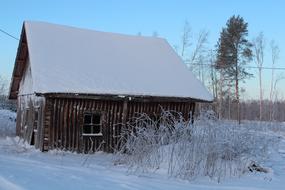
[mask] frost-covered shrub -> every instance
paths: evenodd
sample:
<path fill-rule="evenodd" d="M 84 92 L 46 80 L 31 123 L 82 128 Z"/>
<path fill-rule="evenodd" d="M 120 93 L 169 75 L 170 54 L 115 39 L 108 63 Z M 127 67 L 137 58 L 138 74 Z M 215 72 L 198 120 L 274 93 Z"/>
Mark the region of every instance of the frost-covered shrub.
<path fill-rule="evenodd" d="M 0 95 L 0 109 L 6 110 L 10 110 L 14 112 L 16 112 L 16 101 L 12 100 L 9 100 L 7 96 L 3 95 Z"/>
<path fill-rule="evenodd" d="M 168 176 L 191 180 L 198 176 L 207 176 L 219 180 L 226 176 L 239 176 L 248 170 L 248 166 L 253 161 L 257 163 L 262 161 L 267 157 L 268 151 L 268 147 L 275 143 L 275 139 L 264 133 L 260 133 L 257 128 L 249 130 L 248 126 L 238 125 L 233 122 L 218 121 L 213 114 L 207 112 L 203 114 L 192 123 L 184 120 L 181 114 L 167 111 L 164 111 L 159 119 L 155 120 L 150 119 L 147 115 L 143 114 L 136 118 L 134 122 L 127 124 L 122 133 L 120 146 L 117 151 L 115 157 L 115 162 L 126 164 L 129 168 L 129 172 L 153 172 L 157 170 L 167 171 Z"/>
<path fill-rule="evenodd" d="M 9 110 L 4 110 L 0 109 L 0 137 L 10 136 L 14 136 L 16 132 L 16 113 Z"/>

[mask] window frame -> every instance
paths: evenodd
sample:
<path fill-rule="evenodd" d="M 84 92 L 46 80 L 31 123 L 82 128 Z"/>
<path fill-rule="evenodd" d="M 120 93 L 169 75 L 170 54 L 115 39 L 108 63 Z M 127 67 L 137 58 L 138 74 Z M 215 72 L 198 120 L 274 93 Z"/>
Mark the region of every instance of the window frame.
<path fill-rule="evenodd" d="M 102 123 L 103 117 L 103 112 L 95 111 L 93 112 L 84 112 L 83 115 L 83 119 L 82 132 L 82 136 L 103 136 L 102 129 L 103 121 Z M 100 124 L 94 123 L 93 124 L 93 120 L 94 116 L 99 116 L 100 118 L 99 117 L 100 121 Z M 87 115 L 91 115 L 90 122 L 92 123 L 85 123 L 85 116 Z M 87 126 L 91 127 L 90 128 L 90 133 L 86 133 L 85 134 L 84 129 Z M 98 127 L 99 125 L 99 132 L 97 133 L 94 132 L 94 127 Z"/>

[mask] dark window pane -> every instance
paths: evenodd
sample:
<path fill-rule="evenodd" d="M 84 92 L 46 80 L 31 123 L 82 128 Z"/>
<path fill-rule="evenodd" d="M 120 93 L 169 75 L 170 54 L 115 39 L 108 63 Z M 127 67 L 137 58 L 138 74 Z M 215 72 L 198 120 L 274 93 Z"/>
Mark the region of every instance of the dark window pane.
<path fill-rule="evenodd" d="M 91 134 L 89 135 L 101 133 L 101 114 L 99 113 L 86 113 L 84 114 L 84 118 L 83 133 L 86 134 Z"/>
<path fill-rule="evenodd" d="M 84 124 L 91 124 L 91 120 L 92 116 L 91 114 L 85 114 L 84 117 Z"/>
<path fill-rule="evenodd" d="M 88 125 L 84 125 L 83 128 L 83 133 L 86 134 L 90 134 L 91 132 L 91 126 Z"/>
<path fill-rule="evenodd" d="M 93 128 L 93 132 L 94 134 L 99 133 L 101 132 L 100 127 L 100 125 L 94 125 Z"/>
<path fill-rule="evenodd" d="M 100 125 L 101 114 L 100 116 L 100 114 L 93 114 L 93 124 Z"/>

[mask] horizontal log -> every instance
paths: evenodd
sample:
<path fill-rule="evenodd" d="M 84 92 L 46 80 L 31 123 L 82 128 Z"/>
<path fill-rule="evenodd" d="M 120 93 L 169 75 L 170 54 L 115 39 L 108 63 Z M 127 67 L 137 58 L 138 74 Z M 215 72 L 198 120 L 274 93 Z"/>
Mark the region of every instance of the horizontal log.
<path fill-rule="evenodd" d="M 76 93 L 36 93 L 36 95 L 40 96 L 44 96 L 48 98 L 66 98 L 81 99 L 100 100 L 111 100 L 124 101 L 125 99 L 129 101 L 140 102 L 183 102 L 187 103 L 192 102 L 210 102 L 208 101 L 190 98 L 174 97 L 153 96 L 147 96 L 131 95 L 111 94 L 96 94 Z"/>

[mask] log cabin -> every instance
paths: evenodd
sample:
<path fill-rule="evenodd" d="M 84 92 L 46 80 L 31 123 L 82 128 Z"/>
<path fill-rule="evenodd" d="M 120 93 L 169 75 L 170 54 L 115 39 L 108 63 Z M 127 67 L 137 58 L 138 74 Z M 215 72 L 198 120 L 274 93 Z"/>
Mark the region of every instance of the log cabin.
<path fill-rule="evenodd" d="M 193 114 L 196 102 L 212 102 L 212 96 L 200 81 L 196 79 L 166 40 L 158 37 L 144 37 L 96 31 L 36 21 L 25 21 L 23 25 L 10 86 L 9 98 L 17 100 L 17 111 L 16 134 L 41 151 L 47 151 L 53 149 L 60 149 L 85 153 L 100 150 L 108 152 L 112 152 L 119 139 L 121 127 L 141 112 L 152 116 L 160 114 L 161 110 L 174 110 L 182 113 L 185 118 L 189 118 L 189 114 Z"/>

